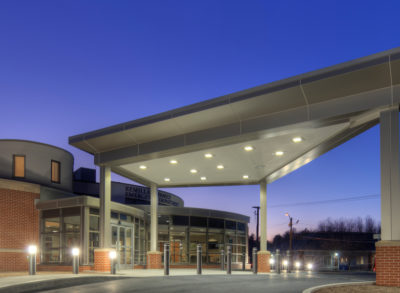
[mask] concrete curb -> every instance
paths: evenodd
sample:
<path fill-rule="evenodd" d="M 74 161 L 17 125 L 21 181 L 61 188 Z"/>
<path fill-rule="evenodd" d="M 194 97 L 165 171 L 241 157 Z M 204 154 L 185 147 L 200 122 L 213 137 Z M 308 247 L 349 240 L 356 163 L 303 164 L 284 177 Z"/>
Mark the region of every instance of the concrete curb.
<path fill-rule="evenodd" d="M 351 282 L 339 283 L 335 283 L 323 285 L 312 287 L 302 291 L 302 293 L 313 293 L 321 289 L 331 287 L 345 286 L 360 285 L 368 285 L 375 284 L 375 282 L 373 281 L 365 282 Z"/>
<path fill-rule="evenodd" d="M 35 280 L 23 283 L 18 284 L 8 285 L 0 287 L 0 293 L 13 292 L 13 293 L 32 292 L 36 292 L 40 291 L 64 288 L 86 284 L 116 280 L 127 278 L 130 276 L 106 276 L 88 276 L 76 277 L 57 279 L 39 280 L 35 281 Z"/>

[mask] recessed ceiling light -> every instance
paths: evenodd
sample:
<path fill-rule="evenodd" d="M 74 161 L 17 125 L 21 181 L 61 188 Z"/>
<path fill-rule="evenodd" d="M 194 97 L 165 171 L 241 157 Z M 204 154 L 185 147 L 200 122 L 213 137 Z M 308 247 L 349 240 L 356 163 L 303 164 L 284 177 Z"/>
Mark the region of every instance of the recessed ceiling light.
<path fill-rule="evenodd" d="M 249 175 L 243 175 L 243 177 L 242 175 L 243 179 L 248 179 L 249 177 Z"/>
<path fill-rule="evenodd" d="M 190 171 L 192 174 L 196 174 L 198 171 L 196 169 L 192 169 Z"/>
<path fill-rule="evenodd" d="M 276 151 L 275 154 L 277 156 L 281 156 L 285 153 L 282 151 Z"/>
<path fill-rule="evenodd" d="M 170 178 L 164 178 L 165 183 L 166 182 L 170 182 Z"/>
<path fill-rule="evenodd" d="M 177 160 L 173 159 L 171 161 L 170 159 L 170 164 L 176 164 L 179 162 Z"/>
<path fill-rule="evenodd" d="M 247 151 L 253 151 L 254 149 L 254 147 L 250 145 L 248 145 L 244 147 L 244 150 Z"/>
<path fill-rule="evenodd" d="M 147 169 L 147 166 L 144 165 L 140 165 L 139 168 L 143 170 Z"/>
<path fill-rule="evenodd" d="M 217 165 L 217 169 L 221 169 L 219 170 L 224 169 L 224 167 L 221 163 L 220 165 Z"/>
<path fill-rule="evenodd" d="M 206 158 L 212 158 L 213 156 L 213 154 L 209 153 L 207 153 L 203 156 Z"/>
<path fill-rule="evenodd" d="M 303 140 L 302 137 L 295 137 L 291 140 L 295 143 L 298 143 L 302 141 Z"/>
<path fill-rule="evenodd" d="M 199 178 L 203 181 L 205 181 L 207 178 L 203 176 L 204 177 Z"/>

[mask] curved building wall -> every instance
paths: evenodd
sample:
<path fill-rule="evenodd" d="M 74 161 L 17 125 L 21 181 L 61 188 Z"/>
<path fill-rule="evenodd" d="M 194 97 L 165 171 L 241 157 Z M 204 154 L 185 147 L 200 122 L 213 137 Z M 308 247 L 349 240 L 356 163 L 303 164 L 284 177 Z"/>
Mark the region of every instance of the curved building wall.
<path fill-rule="evenodd" d="M 150 189 L 149 187 L 130 184 L 119 182 L 111 182 L 111 199 L 116 202 L 131 205 L 150 205 Z M 82 195 L 99 196 L 99 183 L 95 182 L 96 174 L 96 169 L 80 168 L 74 172 L 73 191 L 76 194 Z M 184 207 L 184 201 L 179 196 L 162 190 L 158 190 L 158 198 L 160 206 L 167 206 Z"/>
<path fill-rule="evenodd" d="M 207 265 L 220 265 L 221 261 L 221 250 L 227 251 L 229 245 L 232 249 L 232 262 L 237 264 L 242 262 L 244 257 L 245 262 L 248 249 L 248 229 L 249 217 L 240 214 L 229 212 L 209 209 L 186 207 L 158 206 L 159 215 L 158 220 L 158 249 L 163 253 L 164 244 L 169 242 L 170 248 L 171 264 L 178 265 L 195 264 L 197 260 L 197 246 L 201 245 L 203 254 L 202 259 L 203 263 Z M 149 213 L 151 207 L 142 205 L 132 205 L 138 208 L 142 209 Z"/>
<path fill-rule="evenodd" d="M 18 140 L 0 140 L 0 178 L 29 182 L 51 187 L 67 191 L 72 192 L 72 184 L 73 156 L 68 152 L 60 148 L 45 144 L 30 141 Z M 14 175 L 14 156 L 24 156 L 24 176 L 16 177 Z M 52 182 L 52 161 L 59 165 L 59 182 Z"/>

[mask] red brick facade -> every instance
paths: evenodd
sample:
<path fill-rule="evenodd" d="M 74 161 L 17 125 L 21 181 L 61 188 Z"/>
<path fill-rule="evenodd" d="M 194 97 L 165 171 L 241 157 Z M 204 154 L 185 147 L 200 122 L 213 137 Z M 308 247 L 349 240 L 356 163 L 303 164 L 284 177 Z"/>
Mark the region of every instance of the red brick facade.
<path fill-rule="evenodd" d="M 259 251 L 257 255 L 257 266 L 258 272 L 263 273 L 269 273 L 270 271 L 270 261 L 269 263 L 270 257 L 270 252 L 268 251 Z"/>
<path fill-rule="evenodd" d="M 400 241 L 380 241 L 376 243 L 376 284 L 383 286 L 393 286 L 400 287 Z"/>
<path fill-rule="evenodd" d="M 161 252 L 155 251 L 151 251 L 147 252 L 147 269 L 160 269 L 164 266 L 162 266 Z"/>
<path fill-rule="evenodd" d="M 29 245 L 37 245 L 39 248 L 39 212 L 35 207 L 35 200 L 40 198 L 40 188 L 38 185 L 21 182 L 1 179 L 0 182 L 0 271 L 27 271 L 28 267 L 27 254 L 26 250 Z M 37 261 L 40 261 L 38 256 Z"/>
<path fill-rule="evenodd" d="M 109 254 L 112 249 L 95 249 L 94 252 L 94 265 L 93 267 L 95 271 L 104 272 L 110 272 L 111 270 L 111 261 L 109 255 Z"/>

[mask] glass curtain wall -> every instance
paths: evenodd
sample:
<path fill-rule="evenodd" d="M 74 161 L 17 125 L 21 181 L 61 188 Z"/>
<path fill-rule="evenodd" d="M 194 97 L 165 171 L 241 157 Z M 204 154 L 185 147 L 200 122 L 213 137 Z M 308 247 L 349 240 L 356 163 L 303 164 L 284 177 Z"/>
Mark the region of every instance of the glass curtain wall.
<path fill-rule="evenodd" d="M 89 248 L 88 246 L 89 252 L 89 263 L 93 263 L 94 261 L 94 249 L 99 247 L 99 234 L 100 222 L 99 211 L 98 209 L 90 208 L 89 217 Z"/>
<path fill-rule="evenodd" d="M 41 221 L 41 263 L 56 263 L 71 264 L 72 260 L 71 251 L 73 247 L 80 247 L 81 231 L 81 217 L 80 215 L 81 207 L 75 207 L 73 208 L 68 208 L 43 211 Z"/>
<path fill-rule="evenodd" d="M 41 233 L 40 237 L 41 241 L 40 247 L 41 257 L 41 263 L 54 264 L 71 264 L 72 260 L 71 251 L 73 247 L 78 247 L 82 249 L 81 244 L 82 237 L 88 237 L 88 261 L 91 265 L 94 261 L 94 250 L 99 247 L 99 232 L 100 224 L 99 209 L 95 208 L 86 209 L 89 213 L 88 217 L 89 221 L 88 225 L 89 235 L 81 235 L 81 207 L 58 209 L 41 211 Z M 113 247 L 118 247 L 120 261 L 122 265 L 132 266 L 132 264 L 141 265 L 145 264 L 146 260 L 146 254 L 145 223 L 143 219 L 137 218 L 125 214 L 112 212 L 111 216 L 113 224 L 111 228 L 112 232 L 112 239 Z"/>
<path fill-rule="evenodd" d="M 200 244 L 202 248 L 202 261 L 206 264 L 220 264 L 221 260 L 220 257 L 222 248 L 226 253 L 228 244 L 232 246 L 232 262 L 242 262 L 242 253 L 246 252 L 247 238 L 247 225 L 244 223 L 215 218 L 188 216 L 173 216 L 165 216 L 159 217 L 159 237 L 158 242 L 161 253 L 164 249 L 164 243 L 169 241 L 170 247 L 170 260 L 172 264 L 188 263 L 195 264 L 197 257 L 197 245 Z"/>

